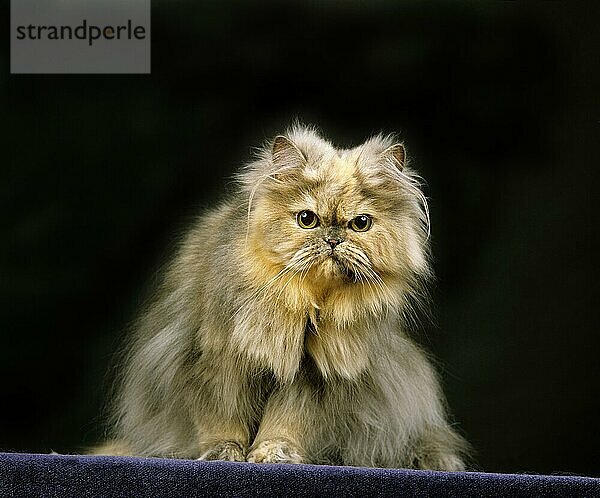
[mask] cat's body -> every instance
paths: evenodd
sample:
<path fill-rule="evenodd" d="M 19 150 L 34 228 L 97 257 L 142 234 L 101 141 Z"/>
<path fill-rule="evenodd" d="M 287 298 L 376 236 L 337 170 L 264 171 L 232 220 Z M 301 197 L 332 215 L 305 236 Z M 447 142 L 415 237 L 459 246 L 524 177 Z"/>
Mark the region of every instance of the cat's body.
<path fill-rule="evenodd" d="M 352 150 L 337 150 L 309 129 L 297 128 L 278 138 L 242 173 L 240 190 L 218 208 L 200 217 L 182 244 L 158 294 L 139 321 L 123 376 L 114 432 L 120 443 L 111 453 L 262 462 L 298 462 L 390 467 L 409 467 L 460 470 L 465 442 L 449 427 L 437 378 L 427 359 L 404 332 L 405 322 L 428 274 L 427 249 L 428 224 L 423 197 L 414 178 L 403 166 L 403 148 L 379 136 Z"/>

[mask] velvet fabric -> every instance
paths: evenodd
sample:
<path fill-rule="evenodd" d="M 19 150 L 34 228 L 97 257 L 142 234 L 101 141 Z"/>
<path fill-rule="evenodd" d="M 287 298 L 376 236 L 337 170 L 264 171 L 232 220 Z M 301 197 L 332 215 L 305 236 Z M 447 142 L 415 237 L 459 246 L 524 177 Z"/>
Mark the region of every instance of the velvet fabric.
<path fill-rule="evenodd" d="M 501 496 L 505 497 L 600 496 L 600 479 L 584 477 L 482 473 L 476 472 L 444 472 L 302 465 L 276 465 L 222 462 L 191 461 L 170 459 L 5 453 L 0 453 L 0 497 L 101 497 L 105 498 L 120 497 L 190 497 L 201 496 L 234 497 L 247 496 L 332 497 L 336 496 L 355 497 L 383 496 L 388 497 L 429 497 L 436 496 L 459 497 Z"/>

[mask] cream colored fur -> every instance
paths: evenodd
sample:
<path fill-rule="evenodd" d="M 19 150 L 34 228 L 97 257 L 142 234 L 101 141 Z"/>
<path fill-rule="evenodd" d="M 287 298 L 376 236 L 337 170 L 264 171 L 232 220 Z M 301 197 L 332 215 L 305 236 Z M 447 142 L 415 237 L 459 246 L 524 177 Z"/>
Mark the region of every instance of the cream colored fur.
<path fill-rule="evenodd" d="M 403 147 L 387 137 L 378 136 L 353 149 L 339 151 L 310 128 L 295 127 L 260 151 L 259 156 L 239 174 L 239 190 L 219 206 L 200 216 L 180 247 L 157 294 L 139 320 L 126 363 L 114 421 L 114 441 L 98 452 L 140 455 L 261 462 L 301 462 L 384 467 L 410 467 L 455 470 L 464 469 L 462 455 L 467 445 L 448 424 L 438 380 L 427 358 L 405 333 L 406 325 L 424 294 L 424 284 L 430 275 L 428 260 L 428 212 L 416 175 L 405 166 Z M 300 228 L 296 215 L 305 209 L 316 213 L 321 223 L 313 229 Z M 372 217 L 371 229 L 356 233 L 347 224 L 361 213 Z M 324 239 L 332 237 L 343 240 L 333 250 Z"/>

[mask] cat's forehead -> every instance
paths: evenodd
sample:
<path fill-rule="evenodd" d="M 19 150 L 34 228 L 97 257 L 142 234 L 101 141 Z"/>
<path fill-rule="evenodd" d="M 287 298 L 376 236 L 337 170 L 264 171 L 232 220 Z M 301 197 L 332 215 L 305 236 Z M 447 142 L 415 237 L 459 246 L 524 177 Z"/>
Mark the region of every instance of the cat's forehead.
<path fill-rule="evenodd" d="M 307 166 L 304 170 L 297 185 L 298 196 L 293 200 L 296 208 L 312 210 L 324 216 L 344 217 L 354 215 L 358 212 L 362 212 L 370 206 L 370 201 L 364 190 L 364 181 L 360 175 L 356 159 L 352 154 L 338 154 L 322 158 L 319 162 Z"/>
<path fill-rule="evenodd" d="M 334 151 L 336 152 L 324 155 L 317 160 L 306 165 L 302 172 L 305 179 L 309 182 L 317 182 L 324 187 L 333 189 L 355 184 L 358 178 L 357 158 L 345 151 Z"/>

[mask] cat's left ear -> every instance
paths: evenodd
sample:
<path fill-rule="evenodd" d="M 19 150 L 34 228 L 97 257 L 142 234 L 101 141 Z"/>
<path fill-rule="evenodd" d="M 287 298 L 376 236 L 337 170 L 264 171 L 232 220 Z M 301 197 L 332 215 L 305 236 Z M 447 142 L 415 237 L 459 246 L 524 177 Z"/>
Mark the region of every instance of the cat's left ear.
<path fill-rule="evenodd" d="M 404 170 L 406 154 L 404 146 L 400 142 L 391 146 L 384 150 L 382 154 L 383 158 L 387 160 L 391 163 L 400 171 Z"/>
<path fill-rule="evenodd" d="M 293 141 L 284 135 L 280 135 L 275 138 L 272 147 L 272 161 L 276 169 L 273 177 L 280 179 L 287 174 L 295 171 L 303 167 L 306 163 L 306 157 Z"/>

